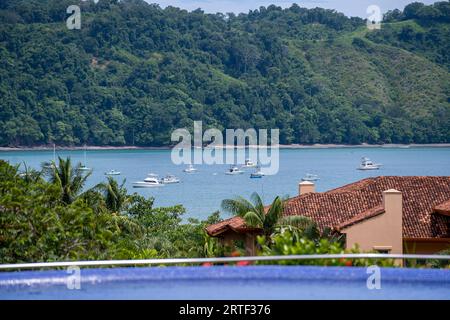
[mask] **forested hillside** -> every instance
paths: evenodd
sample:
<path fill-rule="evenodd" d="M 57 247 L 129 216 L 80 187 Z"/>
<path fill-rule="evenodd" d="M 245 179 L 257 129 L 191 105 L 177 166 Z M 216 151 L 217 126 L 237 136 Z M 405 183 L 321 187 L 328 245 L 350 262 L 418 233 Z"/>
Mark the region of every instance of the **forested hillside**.
<path fill-rule="evenodd" d="M 174 128 L 186 127 L 192 129 L 192 120 L 203 120 L 206 125 L 221 128 L 280 128 L 280 143 L 427 143 L 450 142 L 450 2 L 439 2 L 430 6 L 414 3 L 404 9 L 388 12 L 380 30 L 369 31 L 361 18 L 349 18 L 337 12 L 318 8 L 309 10 L 295 5 L 287 9 L 271 6 L 240 15 L 206 14 L 200 10 L 189 12 L 171 7 L 163 9 L 140 0 L 101 0 L 96 4 L 92 1 L 60 0 L 5 0 L 0 3 L 0 146 L 67 145 L 118 145 L 157 146 L 170 145 L 170 134 Z M 67 6 L 78 3 L 81 8 L 82 22 L 80 31 L 66 28 Z"/>

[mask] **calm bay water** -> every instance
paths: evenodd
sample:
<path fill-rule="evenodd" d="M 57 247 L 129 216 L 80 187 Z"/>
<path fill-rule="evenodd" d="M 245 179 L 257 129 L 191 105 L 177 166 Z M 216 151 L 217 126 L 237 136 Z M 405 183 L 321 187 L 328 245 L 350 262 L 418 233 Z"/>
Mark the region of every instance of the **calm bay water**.
<path fill-rule="evenodd" d="M 90 187 L 106 179 L 104 173 L 112 169 L 120 171 L 122 175 L 115 178 L 121 181 L 126 178 L 126 186 L 129 192 L 137 192 L 147 197 L 154 196 L 158 206 L 169 206 L 181 203 L 187 210 L 186 217 L 205 218 L 213 212 L 220 209 L 221 200 L 239 195 L 247 197 L 256 191 L 262 195 L 265 203 L 269 203 L 277 195 L 295 196 L 298 192 L 298 183 L 307 172 L 320 175 L 320 180 L 316 182 L 316 191 L 324 191 L 371 176 L 388 175 L 429 175 L 450 176 L 450 148 L 429 148 L 425 147 L 415 148 L 338 148 L 316 149 L 280 149 L 280 166 L 278 174 L 260 179 L 250 179 L 250 173 L 254 169 L 247 169 L 245 174 L 233 176 L 224 175 L 230 165 L 197 165 L 198 172 L 194 174 L 187 174 L 181 171 L 186 167 L 172 164 L 170 150 L 87 150 L 87 166 L 94 170 L 86 187 Z M 42 162 L 53 160 L 53 151 L 9 151 L 0 153 L 0 158 L 15 164 L 24 162 L 31 167 L 38 169 Z M 162 177 L 169 173 L 181 178 L 181 183 L 158 188 L 136 189 L 132 188 L 132 182 L 144 179 L 149 172 L 158 174 Z M 374 162 L 385 164 L 380 170 L 366 171 L 356 170 L 363 156 L 371 158 Z M 84 150 L 70 151 L 57 151 L 57 156 L 70 157 L 75 162 L 83 162 Z"/>

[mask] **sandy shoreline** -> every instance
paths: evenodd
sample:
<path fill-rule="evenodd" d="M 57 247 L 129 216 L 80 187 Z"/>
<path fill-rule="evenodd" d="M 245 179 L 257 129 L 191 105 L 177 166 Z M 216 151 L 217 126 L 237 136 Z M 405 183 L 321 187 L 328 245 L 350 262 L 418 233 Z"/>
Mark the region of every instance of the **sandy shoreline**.
<path fill-rule="evenodd" d="M 366 144 L 356 145 L 326 144 L 302 145 L 298 144 L 284 145 L 279 145 L 279 149 L 318 149 L 322 148 L 326 149 L 331 148 L 418 148 L 422 147 L 445 148 L 450 148 L 450 143 L 443 143 L 441 144 L 395 144 L 373 145 Z M 69 151 L 76 150 L 85 150 L 83 149 L 92 150 L 170 150 L 172 147 L 147 147 L 125 146 L 80 146 L 64 147 L 66 146 L 58 147 L 57 145 L 56 150 L 65 150 Z M 34 147 L 0 147 L 0 151 L 44 151 L 53 150 L 53 146 L 38 146 Z M 233 148 L 233 146 L 224 145 L 219 147 L 224 149 Z"/>

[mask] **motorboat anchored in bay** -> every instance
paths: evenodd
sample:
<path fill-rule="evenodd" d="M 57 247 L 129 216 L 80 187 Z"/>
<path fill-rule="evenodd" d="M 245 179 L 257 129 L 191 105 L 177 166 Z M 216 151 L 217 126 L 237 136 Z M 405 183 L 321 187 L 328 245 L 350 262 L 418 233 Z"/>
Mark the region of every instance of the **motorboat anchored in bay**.
<path fill-rule="evenodd" d="M 249 159 L 246 159 L 244 165 L 243 164 L 242 168 L 252 168 L 257 166 L 256 163 L 255 163 Z"/>
<path fill-rule="evenodd" d="M 153 174 L 149 174 L 143 181 L 138 181 L 133 183 L 133 188 L 148 188 L 164 186 L 164 184 L 160 183 L 160 182 L 157 176 Z"/>
<path fill-rule="evenodd" d="M 121 172 L 117 171 L 113 169 L 112 170 L 105 172 L 105 176 L 106 175 L 112 176 L 121 175 Z"/>
<path fill-rule="evenodd" d="M 172 175 L 168 174 L 170 175 L 168 175 L 160 180 L 160 183 L 165 184 L 171 184 L 180 183 L 180 178 L 179 180 L 176 176 Z"/>
<path fill-rule="evenodd" d="M 300 180 L 305 181 L 316 181 L 320 179 L 318 176 L 318 175 L 308 173 Z"/>
<path fill-rule="evenodd" d="M 381 164 L 377 164 L 372 162 L 369 158 L 365 157 L 363 157 L 360 165 L 357 169 L 360 170 L 378 170 L 383 165 Z"/>
<path fill-rule="evenodd" d="M 186 173 L 194 173 L 198 171 L 191 163 L 188 167 L 183 170 Z"/>
<path fill-rule="evenodd" d="M 225 173 L 225 174 L 230 175 L 237 175 L 242 174 L 245 172 L 241 170 L 236 166 L 231 166 Z"/>

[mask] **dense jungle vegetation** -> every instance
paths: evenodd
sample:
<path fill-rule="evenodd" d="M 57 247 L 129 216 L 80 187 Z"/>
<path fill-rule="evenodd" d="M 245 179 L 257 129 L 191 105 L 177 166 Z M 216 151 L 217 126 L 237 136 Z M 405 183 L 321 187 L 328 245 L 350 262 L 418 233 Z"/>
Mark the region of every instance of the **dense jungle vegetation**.
<path fill-rule="evenodd" d="M 348 144 L 371 143 L 429 143 L 450 142 L 450 29 L 450 5 L 448 1 L 427 5 L 413 3 L 400 10 L 391 11 L 386 14 L 380 30 L 369 30 L 362 18 L 350 18 L 333 10 L 300 8 L 297 4 L 285 9 L 273 5 L 257 9 L 245 14 L 206 14 L 200 10 L 190 12 L 172 7 L 164 9 L 140 0 L 102 0 L 98 2 L 67 0 L 7 0 L 0 3 L 0 146 L 73 145 L 109 145 L 166 146 L 171 144 L 170 135 L 173 129 L 185 127 L 192 129 L 192 120 L 203 120 L 205 126 L 220 128 L 280 128 L 280 143 L 341 143 Z M 67 7 L 77 2 L 81 9 L 81 30 L 69 30 L 66 25 Z"/>

